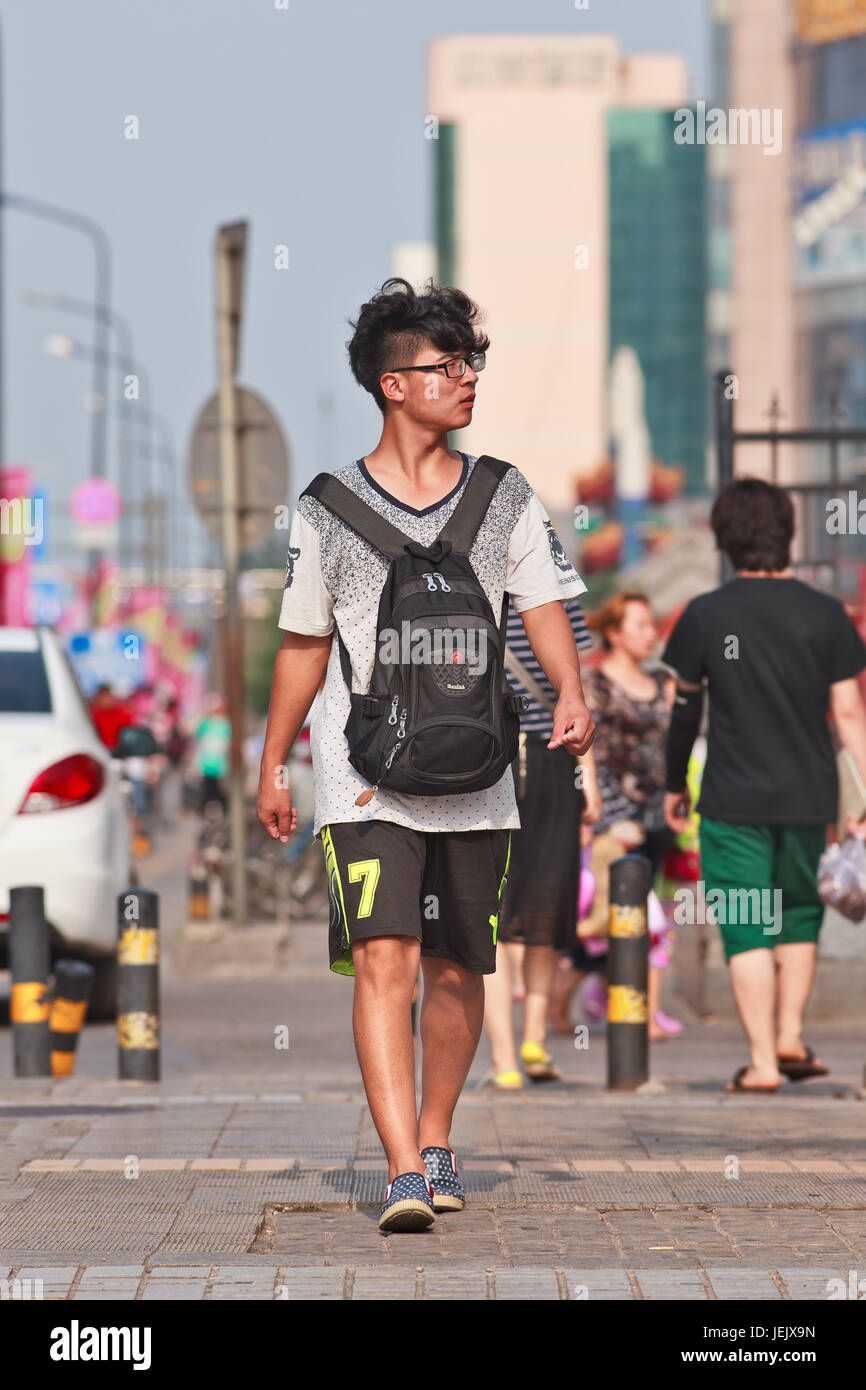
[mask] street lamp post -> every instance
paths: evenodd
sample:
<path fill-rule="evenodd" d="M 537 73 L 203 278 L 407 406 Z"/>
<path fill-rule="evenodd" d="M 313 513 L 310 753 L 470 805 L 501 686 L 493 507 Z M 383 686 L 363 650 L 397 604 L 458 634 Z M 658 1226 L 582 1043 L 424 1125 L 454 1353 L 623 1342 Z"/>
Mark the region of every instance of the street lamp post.
<path fill-rule="evenodd" d="M 141 363 L 123 353 L 108 353 L 103 354 L 107 366 L 114 365 L 126 374 L 135 376 L 140 383 L 148 399 L 153 398 L 149 373 Z M 96 355 L 98 350 L 65 335 L 51 335 L 46 341 L 47 350 L 53 355 L 90 357 Z M 151 483 L 151 487 L 155 489 L 155 454 L 153 444 L 152 414 L 146 407 L 142 407 L 142 412 L 151 423 L 148 432 L 147 451 Z M 125 392 L 121 398 L 126 402 Z"/>
<path fill-rule="evenodd" d="M 128 320 L 120 313 L 107 304 L 97 303 L 93 304 L 81 298 L 60 293 L 32 288 L 27 288 L 21 292 L 21 299 L 33 307 L 49 310 L 56 310 L 88 318 L 96 315 L 115 332 L 119 352 L 129 359 L 135 358 L 134 335 Z M 121 434 L 118 444 L 118 486 L 124 473 L 131 485 L 134 476 L 132 470 L 124 465 L 131 461 L 122 455 L 127 439 Z M 122 393 L 118 416 L 122 420 L 127 416 L 129 403 Z"/>
<path fill-rule="evenodd" d="M 106 406 L 109 357 L 107 352 L 108 342 L 108 318 L 103 311 L 111 304 L 111 250 L 107 235 L 99 223 L 88 217 L 63 207 L 2 190 L 0 194 L 0 203 L 33 216 L 65 225 L 81 232 L 90 239 L 94 251 L 95 267 L 95 281 L 92 305 L 94 337 L 94 367 L 93 384 L 95 420 L 91 435 L 91 474 L 96 477 L 106 477 Z"/>

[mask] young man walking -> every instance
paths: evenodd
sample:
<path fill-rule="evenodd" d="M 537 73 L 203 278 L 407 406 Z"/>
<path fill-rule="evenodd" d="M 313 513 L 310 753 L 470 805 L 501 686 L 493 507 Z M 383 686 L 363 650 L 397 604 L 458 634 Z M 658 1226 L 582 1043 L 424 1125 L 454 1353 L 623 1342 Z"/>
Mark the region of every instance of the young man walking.
<path fill-rule="evenodd" d="M 388 1184 L 378 1225 L 385 1231 L 429 1228 L 437 1211 L 461 1209 L 465 1199 L 449 1137 L 453 1113 L 479 1042 L 484 1008 L 483 976 L 494 971 L 499 905 L 508 869 L 511 830 L 520 826 L 510 765 L 493 785 L 452 795 L 421 795 L 370 784 L 350 762 L 346 724 L 361 697 L 350 692 L 368 692 L 377 656 L 377 623 L 390 560 L 309 491 L 301 497 L 293 518 L 280 626 L 286 630 L 276 661 L 260 781 L 258 816 L 272 837 L 287 840 L 296 823 L 283 766 L 324 675 L 324 686 L 310 727 L 316 802 L 314 831 L 323 844 L 330 886 L 330 966 L 335 973 L 354 975 L 353 1035 L 370 1110 L 388 1160 Z M 418 547 L 432 547 L 458 506 L 479 460 L 448 448 L 448 433 L 470 424 L 489 339 L 477 329 L 478 309 L 458 288 L 431 285 L 419 296 L 405 280 L 393 278 L 363 306 L 348 347 L 352 372 L 383 413 L 382 435 L 374 451 L 335 471 L 337 480 Z M 592 743 L 593 727 L 583 696 L 575 641 L 562 601 L 585 591 L 543 507 L 521 472 L 504 470 L 466 555 L 498 624 L 505 593 L 522 617 L 533 650 L 558 695 L 550 746 L 583 753 Z M 417 1114 L 410 1009 L 420 959 L 424 976 L 420 1032 L 423 1053 L 421 1114 Z M 428 588 L 451 590 L 435 565 L 424 574 Z M 395 702 L 389 718 L 402 736 L 407 712 Z"/>
<path fill-rule="evenodd" d="M 828 1073 L 803 1040 L 803 1017 L 814 974 L 823 907 L 817 892 L 817 864 L 826 842 L 826 828 L 837 816 L 837 774 L 827 715 L 831 714 L 840 740 L 866 779 L 866 714 L 856 680 L 866 664 L 866 647 L 840 602 L 794 578 L 788 564 L 795 520 L 791 499 L 784 490 L 756 478 L 741 478 L 728 485 L 717 498 L 710 518 L 718 547 L 732 560 L 737 576 L 717 590 L 691 600 L 674 628 L 662 658 L 679 676 L 668 742 L 666 818 L 673 831 L 686 828 L 686 768 L 701 717 L 704 681 L 709 697 L 708 753 L 699 800 L 701 871 L 705 895 L 719 925 L 737 1006 L 751 1048 L 750 1064 L 740 1068 L 725 1090 L 777 1091 L 783 1076 L 795 1081 Z M 848 833 L 866 834 L 849 816 Z"/>

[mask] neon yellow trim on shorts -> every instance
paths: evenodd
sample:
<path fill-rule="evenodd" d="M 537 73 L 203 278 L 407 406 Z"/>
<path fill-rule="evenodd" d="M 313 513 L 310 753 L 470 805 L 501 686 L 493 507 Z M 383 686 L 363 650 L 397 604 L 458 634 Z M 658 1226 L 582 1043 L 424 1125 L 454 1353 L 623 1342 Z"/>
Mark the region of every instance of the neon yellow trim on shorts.
<path fill-rule="evenodd" d="M 510 860 L 511 838 L 511 831 L 509 828 L 508 835 L 506 863 L 498 890 L 498 901 L 497 914 L 489 916 L 489 921 L 493 928 L 493 943 L 496 944 L 502 895 L 505 882 L 507 877 Z"/>
<path fill-rule="evenodd" d="M 320 832 L 325 856 L 325 862 L 329 888 L 329 896 L 332 891 L 332 872 L 339 894 L 339 904 L 342 911 L 346 938 L 348 945 L 343 951 L 341 959 L 337 960 L 330 968 L 333 972 L 350 976 L 354 975 L 350 935 L 343 891 L 336 854 L 329 826 L 325 824 Z"/>

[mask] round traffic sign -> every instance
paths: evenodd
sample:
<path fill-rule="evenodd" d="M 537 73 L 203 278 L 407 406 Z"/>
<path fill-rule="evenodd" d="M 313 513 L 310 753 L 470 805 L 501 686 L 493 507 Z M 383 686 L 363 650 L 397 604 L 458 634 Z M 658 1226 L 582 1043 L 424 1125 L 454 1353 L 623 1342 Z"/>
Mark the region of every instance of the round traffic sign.
<path fill-rule="evenodd" d="M 288 502 L 290 458 L 284 435 L 273 411 L 262 397 L 245 387 L 237 387 L 239 427 L 239 449 L 238 504 L 241 549 L 252 549 L 273 534 L 275 506 Z M 219 448 L 220 432 L 219 396 L 215 392 L 200 410 L 190 442 L 187 465 L 192 500 L 208 535 L 219 544 L 222 539 L 222 491 Z"/>

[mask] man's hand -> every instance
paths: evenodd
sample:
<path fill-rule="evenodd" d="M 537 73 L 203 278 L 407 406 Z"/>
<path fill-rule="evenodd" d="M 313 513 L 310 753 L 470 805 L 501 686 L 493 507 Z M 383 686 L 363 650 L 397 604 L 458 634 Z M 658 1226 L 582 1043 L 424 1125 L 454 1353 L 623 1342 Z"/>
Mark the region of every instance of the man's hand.
<path fill-rule="evenodd" d="M 563 746 L 576 755 L 581 755 L 587 752 L 594 741 L 595 727 L 589 711 L 579 692 L 575 691 L 562 694 L 558 700 L 553 714 L 553 735 L 547 745 L 548 749 Z"/>
<path fill-rule="evenodd" d="M 257 808 L 257 817 L 272 839 L 280 839 L 284 844 L 297 827 L 297 811 L 292 802 L 291 793 L 284 767 L 276 767 L 272 773 L 267 771 L 263 760 L 258 791 Z"/>
<path fill-rule="evenodd" d="M 849 836 L 866 841 L 866 817 L 862 820 L 858 821 L 854 813 L 849 811 L 846 820 L 846 829 Z"/>
<path fill-rule="evenodd" d="M 670 829 L 676 833 L 683 833 L 687 828 L 691 804 L 689 789 L 685 788 L 680 792 L 666 792 L 664 799 L 664 812 L 665 820 Z M 679 814 L 679 808 L 684 806 L 684 812 Z"/>

